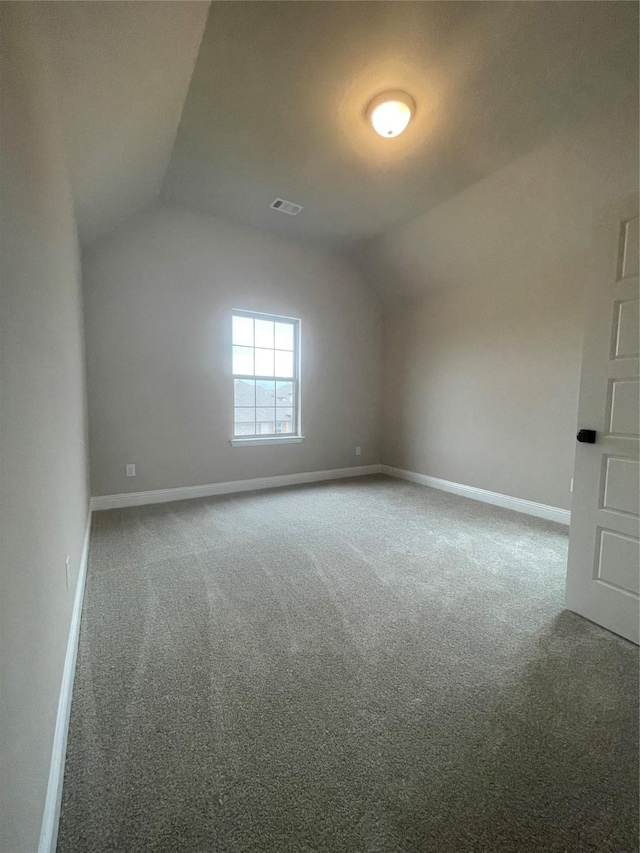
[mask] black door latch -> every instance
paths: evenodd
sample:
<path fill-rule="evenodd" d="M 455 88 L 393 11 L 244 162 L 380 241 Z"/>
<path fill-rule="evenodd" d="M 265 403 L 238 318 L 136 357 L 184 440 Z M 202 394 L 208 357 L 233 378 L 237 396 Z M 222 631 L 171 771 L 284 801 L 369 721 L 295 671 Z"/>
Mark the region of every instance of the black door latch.
<path fill-rule="evenodd" d="M 577 435 L 577 439 L 579 442 L 595 444 L 596 442 L 596 431 L 587 429 L 580 429 Z"/>

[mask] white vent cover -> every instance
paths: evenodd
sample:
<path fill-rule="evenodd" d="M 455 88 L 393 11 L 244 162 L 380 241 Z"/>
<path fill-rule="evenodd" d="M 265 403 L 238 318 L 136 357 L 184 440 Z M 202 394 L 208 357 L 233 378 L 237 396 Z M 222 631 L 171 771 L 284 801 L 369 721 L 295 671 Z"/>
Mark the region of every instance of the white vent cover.
<path fill-rule="evenodd" d="M 304 208 L 300 205 L 277 197 L 270 205 L 271 208 L 290 215 L 297 215 Z"/>

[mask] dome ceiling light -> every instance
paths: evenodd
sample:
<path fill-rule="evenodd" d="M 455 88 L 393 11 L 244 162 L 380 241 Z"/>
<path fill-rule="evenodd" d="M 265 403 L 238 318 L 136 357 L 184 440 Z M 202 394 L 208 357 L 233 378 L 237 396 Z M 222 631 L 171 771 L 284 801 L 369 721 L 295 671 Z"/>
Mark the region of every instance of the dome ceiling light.
<path fill-rule="evenodd" d="M 390 91 L 382 94 L 373 99 L 367 108 L 367 114 L 375 131 L 381 136 L 389 139 L 399 135 L 405 130 L 415 111 L 415 102 L 407 93 L 400 91 Z"/>

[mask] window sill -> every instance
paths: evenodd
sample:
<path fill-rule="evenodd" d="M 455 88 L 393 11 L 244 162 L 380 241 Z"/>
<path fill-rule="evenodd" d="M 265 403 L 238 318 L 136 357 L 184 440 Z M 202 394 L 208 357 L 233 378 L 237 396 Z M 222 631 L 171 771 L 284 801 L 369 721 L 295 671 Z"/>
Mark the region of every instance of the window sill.
<path fill-rule="evenodd" d="M 261 446 L 285 444 L 289 444 L 302 443 L 304 436 L 295 435 L 289 436 L 261 436 L 257 437 L 235 438 L 231 440 L 231 446 L 236 447 Z"/>

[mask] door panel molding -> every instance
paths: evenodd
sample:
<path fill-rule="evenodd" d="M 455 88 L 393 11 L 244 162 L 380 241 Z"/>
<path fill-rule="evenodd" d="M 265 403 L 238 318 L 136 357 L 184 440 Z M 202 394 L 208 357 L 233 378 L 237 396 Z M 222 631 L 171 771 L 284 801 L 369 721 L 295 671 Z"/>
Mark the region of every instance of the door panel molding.
<path fill-rule="evenodd" d="M 568 608 L 636 643 L 640 641 L 640 622 L 639 439 L 640 426 L 638 338 L 640 334 L 638 276 L 638 193 L 596 213 L 594 220 L 590 269 L 593 273 L 590 320 L 585 334 L 580 388 L 578 428 L 596 430 L 596 444 L 579 443 L 576 448 L 566 596 Z"/>

